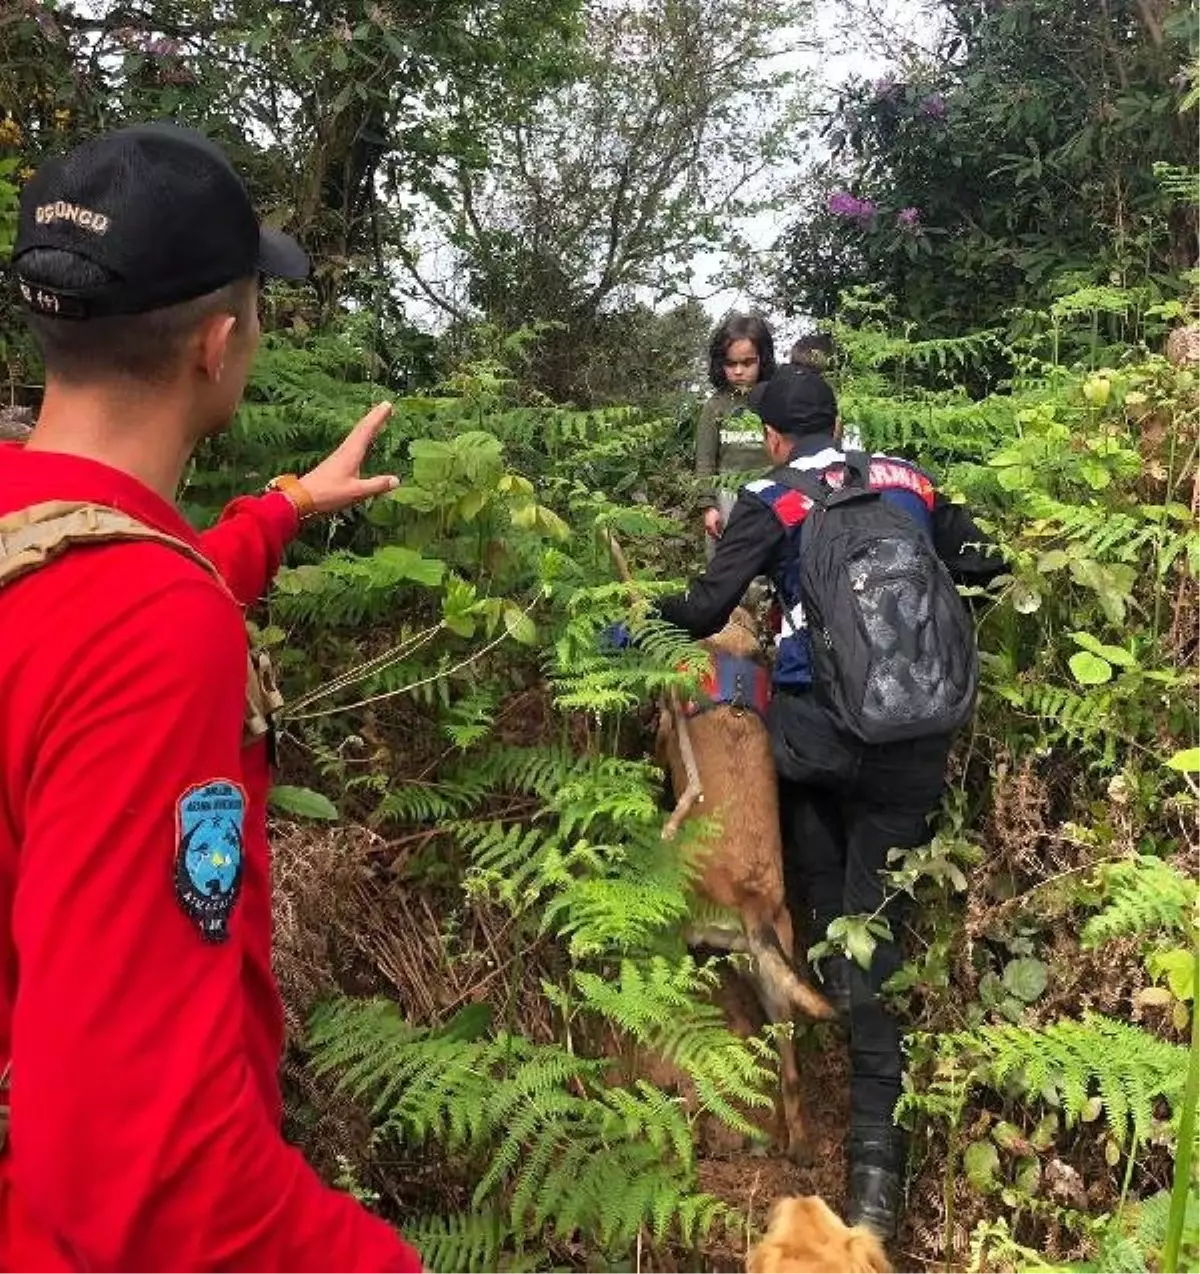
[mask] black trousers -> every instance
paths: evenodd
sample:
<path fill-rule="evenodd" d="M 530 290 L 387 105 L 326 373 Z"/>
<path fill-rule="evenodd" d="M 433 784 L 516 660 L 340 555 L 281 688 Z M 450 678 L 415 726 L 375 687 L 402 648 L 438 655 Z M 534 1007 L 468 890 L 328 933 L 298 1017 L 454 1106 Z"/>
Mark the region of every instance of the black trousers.
<path fill-rule="evenodd" d="M 829 923 L 839 916 L 879 912 L 887 891 L 880 874 L 889 868 L 888 851 L 925 845 L 932 836 L 929 817 L 940 803 L 952 738 L 941 736 L 896 744 L 867 746 L 838 732 L 811 692 L 775 694 L 769 718 L 780 789 L 788 902 L 799 927 L 807 930 L 811 943 L 824 938 Z M 901 1090 L 902 1060 L 899 1025 L 878 996 L 879 988 L 902 964 L 898 941 L 878 941 L 869 970 L 850 961 L 851 1141 L 887 1137 L 893 1126 L 893 1110 Z M 899 906 L 895 899 L 882 912 L 898 940 Z"/>

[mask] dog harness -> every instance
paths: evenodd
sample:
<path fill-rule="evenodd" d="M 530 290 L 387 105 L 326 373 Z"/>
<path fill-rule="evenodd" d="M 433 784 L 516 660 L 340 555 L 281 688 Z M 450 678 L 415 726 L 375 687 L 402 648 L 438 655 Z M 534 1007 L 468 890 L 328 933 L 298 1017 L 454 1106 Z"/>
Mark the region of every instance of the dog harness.
<path fill-rule="evenodd" d="M 709 668 L 701 684 L 702 700 L 688 702 L 684 707 L 684 715 L 690 719 L 719 706 L 729 705 L 739 712 L 751 710 L 765 722 L 770 696 L 770 674 L 764 666 L 752 658 L 719 653 L 710 658 Z"/>

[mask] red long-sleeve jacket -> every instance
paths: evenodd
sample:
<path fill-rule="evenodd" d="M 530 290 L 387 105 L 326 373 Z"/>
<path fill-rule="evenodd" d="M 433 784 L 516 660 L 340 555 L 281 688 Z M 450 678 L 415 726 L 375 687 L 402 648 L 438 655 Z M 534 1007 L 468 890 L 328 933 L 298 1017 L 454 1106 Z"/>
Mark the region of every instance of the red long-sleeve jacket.
<path fill-rule="evenodd" d="M 0 1270 L 420 1270 L 418 1254 L 350 1197 L 328 1188 L 280 1133 L 281 1004 L 271 968 L 270 870 L 265 808 L 270 773 L 264 741 L 242 747 L 247 642 L 241 610 L 264 593 L 296 528 L 296 512 L 282 494 L 234 501 L 215 529 L 196 537 L 175 508 L 129 476 L 92 461 L 0 445 L 0 515 L 49 498 L 105 503 L 196 546 L 218 567 L 237 603 L 201 567 L 170 548 L 145 542 L 80 547 L 0 590 L 0 1074 L 10 1061 L 10 1140 L 0 1155 Z M 201 824 L 216 809 L 209 826 L 230 837 L 224 849 Z"/>

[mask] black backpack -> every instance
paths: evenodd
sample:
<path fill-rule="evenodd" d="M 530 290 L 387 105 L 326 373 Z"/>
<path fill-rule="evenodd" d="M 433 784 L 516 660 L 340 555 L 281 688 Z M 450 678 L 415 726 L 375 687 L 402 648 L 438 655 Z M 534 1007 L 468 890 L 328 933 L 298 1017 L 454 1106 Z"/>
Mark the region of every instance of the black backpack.
<path fill-rule="evenodd" d="M 954 733 L 972 715 L 978 684 L 978 653 L 970 614 L 927 534 L 910 515 L 881 498 L 882 492 L 870 486 L 870 458 L 863 452 L 847 453 L 843 487 L 831 488 L 816 475 L 784 466 L 771 473 L 772 480 L 801 492 L 813 502 L 800 527 L 799 589 L 810 635 L 814 690 L 841 729 L 869 745 Z"/>

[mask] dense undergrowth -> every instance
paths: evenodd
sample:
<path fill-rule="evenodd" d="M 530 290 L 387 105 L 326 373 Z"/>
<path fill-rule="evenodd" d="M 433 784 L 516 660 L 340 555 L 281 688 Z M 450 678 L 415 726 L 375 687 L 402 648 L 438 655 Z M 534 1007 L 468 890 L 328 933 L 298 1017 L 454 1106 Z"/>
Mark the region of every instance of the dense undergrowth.
<path fill-rule="evenodd" d="M 694 644 L 648 625 L 612 570 L 605 535 L 617 534 L 648 597 L 685 579 L 702 559 L 689 464 L 697 404 L 686 393 L 709 318 L 697 303 L 658 311 L 635 298 L 683 286 L 700 243 L 723 247 L 731 275 L 774 269 L 777 313 L 832 316 L 842 413 L 871 447 L 916 458 L 976 511 L 1005 551 L 1009 572 L 975 602 L 986 679 L 976 721 L 959 743 L 932 844 L 895 860 L 893 886 L 911 897 L 893 995 L 907 1029 L 907 1086 L 899 1114 L 912 1136 L 898 1269 L 1198 1269 L 1196 1165 L 1197 831 L 1197 363 L 1163 358 L 1168 333 L 1197 316 L 1195 116 L 1200 87 L 1195 0 L 941 0 L 921 7 L 937 38 L 877 80 L 822 87 L 767 67 L 795 32 L 817 41 L 830 16 L 870 34 L 883 7 L 688 3 L 501 0 L 379 3 L 23 0 L 0 13 L 0 258 L 12 248 L 19 190 L 44 160 L 111 124 L 167 116 L 203 125 L 231 147 L 262 211 L 313 250 L 314 289 L 266 295 L 263 350 L 235 429 L 208 444 L 187 473 L 182 505 L 198 525 L 275 473 L 310 467 L 377 398 L 396 402 L 374 462 L 405 477 L 393 496 L 306 530 L 252 626 L 276 658 L 288 699 L 282 770 L 275 793 L 277 965 L 286 1001 L 288 1129 L 326 1176 L 405 1229 L 431 1269 L 736 1269 L 771 1199 L 758 1174 L 773 1131 L 775 1043 L 735 1006 L 728 963 L 702 964 L 680 938 L 707 827 L 663 844 L 663 778 L 647 757 L 656 697 L 701 667 Z M 782 175 L 792 157 L 803 161 L 787 202 L 793 228 L 765 257 L 743 244 L 723 179 Z M 37 408 L 41 374 L 10 295 L 0 295 L 5 403 Z M 839 1032 L 808 1026 L 797 1041 L 836 1143 Z M 421 209 L 443 215 L 459 257 L 440 303 L 415 246 Z M 638 652 L 599 654 L 595 633 L 633 611 Z M 403 298 L 441 305 L 448 327 L 420 331 Z M 855 917 L 839 938 L 861 953 L 877 919 Z M 669 409 L 560 407 L 548 399 L 670 404 Z M 796 1182 L 838 1198 L 835 1165 Z M 734 1191 L 711 1168 L 721 1154 L 748 1176 Z M 596 50 L 632 39 L 619 67 Z"/>
<path fill-rule="evenodd" d="M 600 532 L 619 535 L 649 595 L 693 569 L 697 548 L 688 489 L 687 440 L 676 420 L 616 409 L 586 413 L 529 404 L 497 365 L 469 367 L 443 394 L 399 400 L 382 457 L 406 475 L 401 490 L 298 547 L 258 625 L 284 671 L 291 706 L 279 813 L 362 830 L 291 830 L 281 841 L 279 966 L 291 1013 L 291 1126 L 331 1176 L 371 1199 L 420 1243 L 431 1268 L 699 1266 L 741 1249 L 749 1221 L 732 1202 L 697 1189 L 697 1134 L 714 1120 L 761 1142 L 774 1089 L 771 1041 L 732 1032 L 713 996 L 715 974 L 680 942 L 698 844 L 661 842 L 661 775 L 643 758 L 655 694 L 694 675 L 699 652 L 676 634 L 650 631 L 638 655 L 599 655 L 594 633 L 632 603 L 613 575 Z M 874 296 L 851 298 L 844 313 L 841 406 L 872 446 L 922 460 L 1001 540 L 1011 570 L 978 605 L 986 682 L 977 722 L 961 744 L 934 842 L 895 861 L 894 886 L 913 896 L 905 939 L 910 959 L 891 988 L 911 1033 L 902 1119 L 912 1132 L 905 1267 L 1149 1269 L 1196 1268 L 1195 1181 L 1168 1226 L 1174 1167 L 1196 1130 L 1181 1127 L 1196 990 L 1196 374 L 1153 353 L 1167 324 L 1138 346 L 1099 340 L 1122 299 L 1112 290 L 1045 314 L 1024 340 L 909 341 Z M 199 463 L 186 496 L 200 519 L 251 475 L 315 459 L 375 391 L 353 326 L 316 339 L 272 338 L 236 430 Z M 1011 368 L 1001 392 L 974 400 L 956 387 L 981 358 Z M 837 1048 L 832 1032 L 817 1032 L 807 1047 Z"/>

